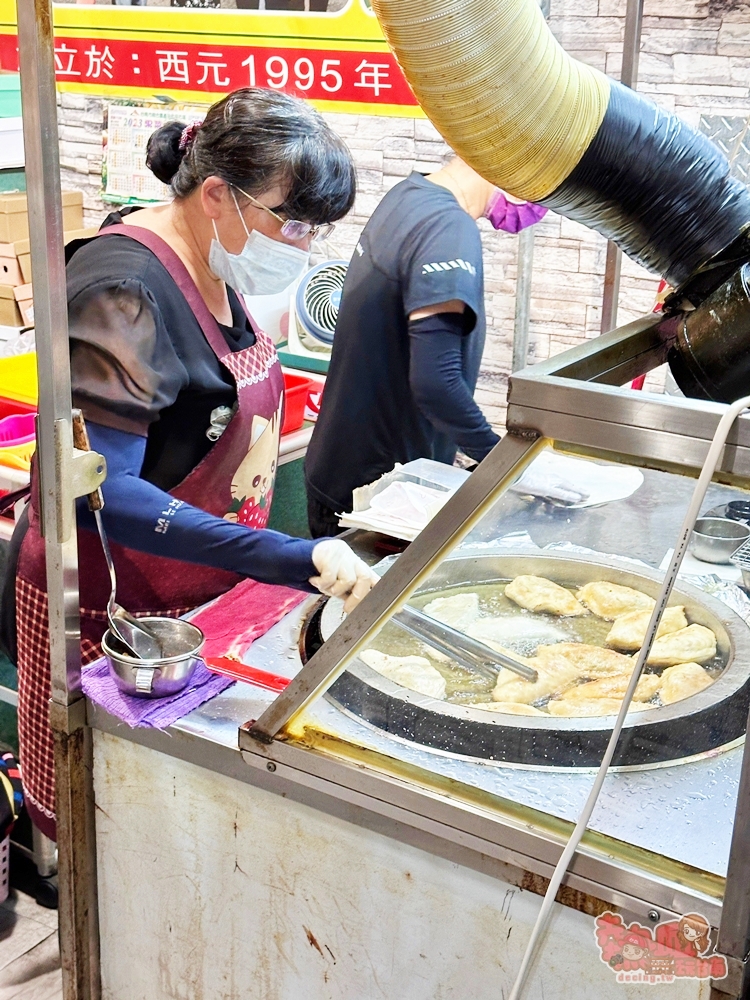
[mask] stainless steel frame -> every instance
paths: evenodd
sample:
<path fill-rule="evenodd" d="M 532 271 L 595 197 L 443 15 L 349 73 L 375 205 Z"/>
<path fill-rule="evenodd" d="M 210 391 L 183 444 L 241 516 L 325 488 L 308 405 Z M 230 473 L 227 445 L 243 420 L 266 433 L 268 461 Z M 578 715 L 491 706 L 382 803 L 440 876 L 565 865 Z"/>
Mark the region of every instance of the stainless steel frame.
<path fill-rule="evenodd" d="M 26 164 L 39 386 L 38 453 L 39 490 L 46 554 L 52 694 L 50 720 L 54 735 L 57 799 L 60 935 L 65 1000 L 96 1000 L 100 994 L 98 955 L 98 929 L 91 770 L 91 734 L 85 725 L 85 702 L 80 691 L 80 645 L 77 547 L 74 504 L 78 489 L 104 479 L 104 462 L 100 455 L 77 459 L 73 447 L 66 290 L 51 0 L 18 0 L 18 29 Z"/>
<path fill-rule="evenodd" d="M 621 385 L 665 362 L 667 350 L 655 330 L 660 318 L 650 314 L 626 326 L 510 377 L 507 436 L 387 573 L 380 585 L 368 596 L 259 719 L 240 728 L 239 745 L 248 764 L 315 788 L 349 801 L 367 802 L 380 815 L 396 815 L 422 830 L 439 831 L 452 842 L 481 849 L 484 854 L 544 875 L 561 851 L 557 837 L 517 829 L 508 818 L 473 808 L 457 798 L 447 801 L 428 784 L 387 775 L 387 763 L 374 770 L 354 765 L 333 742 L 327 754 L 274 740 L 305 706 L 329 685 L 392 611 L 400 607 L 448 550 L 468 532 L 522 464 L 532 456 L 541 438 L 552 438 L 570 448 L 657 469 L 697 476 L 724 405 L 631 391 Z M 746 750 L 725 898 L 676 887 L 657 873 L 625 869 L 589 848 L 576 857 L 568 882 L 612 903 L 625 898 L 631 907 L 648 902 L 659 909 L 686 912 L 685 907 L 702 910 L 720 929 L 720 948 L 730 961 L 731 975 L 720 988 L 739 995 L 750 939 L 750 757 Z M 724 452 L 717 479 L 750 488 L 750 417 L 739 418 Z"/>

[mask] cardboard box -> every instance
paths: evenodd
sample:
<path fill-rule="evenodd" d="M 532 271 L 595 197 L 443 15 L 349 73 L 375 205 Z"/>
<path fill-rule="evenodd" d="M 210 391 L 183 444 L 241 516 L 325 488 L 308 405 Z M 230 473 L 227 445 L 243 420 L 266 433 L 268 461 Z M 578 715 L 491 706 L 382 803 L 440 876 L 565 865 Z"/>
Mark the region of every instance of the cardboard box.
<path fill-rule="evenodd" d="M 4 245 L 0 244 L 0 255 L 4 254 L 6 247 L 12 248 L 13 252 L 16 256 L 20 267 L 21 277 L 20 283 L 27 283 L 32 281 L 31 265 L 30 244 L 29 238 L 13 243 Z M 98 226 L 67 231 L 64 234 L 64 244 L 66 245 L 74 240 L 91 238 L 98 233 Z"/>
<path fill-rule="evenodd" d="M 14 293 L 14 287 L 9 285 L 0 285 L 0 325 L 19 327 L 24 325 Z"/>
<path fill-rule="evenodd" d="M 24 324 L 31 327 L 34 323 L 33 296 L 31 283 L 14 287 L 14 296 Z"/>
<path fill-rule="evenodd" d="M 27 203 L 26 193 L 0 195 L 0 243 L 10 243 L 28 239 L 29 233 Z M 62 192 L 63 219 L 64 231 L 83 229 L 83 197 L 81 191 Z"/>
<path fill-rule="evenodd" d="M 24 284 L 24 280 L 19 260 L 15 250 L 15 244 L 0 244 L 0 283 L 13 286 Z"/>

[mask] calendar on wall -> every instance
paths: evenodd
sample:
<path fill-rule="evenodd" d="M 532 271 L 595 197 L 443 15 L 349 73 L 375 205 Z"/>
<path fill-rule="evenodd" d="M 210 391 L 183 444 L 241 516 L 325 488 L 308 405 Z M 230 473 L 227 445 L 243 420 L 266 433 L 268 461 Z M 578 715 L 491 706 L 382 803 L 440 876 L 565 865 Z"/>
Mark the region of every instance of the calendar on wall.
<path fill-rule="evenodd" d="M 104 145 L 103 168 L 103 200 L 121 205 L 138 204 L 151 204 L 168 201 L 170 197 L 169 188 L 158 180 L 146 166 L 146 150 L 149 137 L 159 128 L 168 122 L 176 120 L 188 123 L 203 119 L 207 111 L 206 107 L 171 104 L 167 106 L 127 103 L 112 103 L 107 109 L 103 139 Z"/>

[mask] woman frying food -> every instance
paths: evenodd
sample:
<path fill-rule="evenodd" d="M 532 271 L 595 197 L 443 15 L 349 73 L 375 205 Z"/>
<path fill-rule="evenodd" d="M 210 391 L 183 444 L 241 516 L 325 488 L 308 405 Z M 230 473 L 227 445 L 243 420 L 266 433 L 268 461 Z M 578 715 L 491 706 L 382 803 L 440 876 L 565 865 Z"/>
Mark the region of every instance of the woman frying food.
<path fill-rule="evenodd" d="M 147 150 L 150 170 L 173 189 L 171 204 L 109 216 L 96 239 L 75 246 L 67 270 L 73 400 L 85 415 L 92 447 L 107 457 L 105 522 L 117 571 L 118 601 L 139 614 L 179 615 L 230 589 L 242 577 L 347 597 L 350 610 L 378 578 L 341 540 L 299 540 L 266 529 L 273 490 L 283 412 L 283 378 L 273 344 L 246 314 L 240 294 L 273 294 L 288 286 L 306 268 L 311 240 L 325 236 L 354 203 L 355 172 L 347 148 L 313 109 L 301 101 L 268 89 L 239 89 L 212 107 L 201 125 L 167 124 L 152 136 Z M 50 685 L 44 547 L 40 534 L 38 502 L 32 497 L 15 579 L 19 686 L 19 734 L 25 789 L 32 819 L 43 832 L 55 839 L 54 773 L 48 715 Z M 82 659 L 85 664 L 99 656 L 109 587 L 107 569 L 90 514 L 79 505 L 79 557 Z"/>

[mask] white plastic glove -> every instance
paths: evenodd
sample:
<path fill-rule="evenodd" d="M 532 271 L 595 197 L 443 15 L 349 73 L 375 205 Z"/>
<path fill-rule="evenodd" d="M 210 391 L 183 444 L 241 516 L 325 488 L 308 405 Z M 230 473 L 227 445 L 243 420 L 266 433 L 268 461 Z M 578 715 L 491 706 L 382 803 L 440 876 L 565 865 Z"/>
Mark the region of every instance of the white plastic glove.
<path fill-rule="evenodd" d="M 311 577 L 309 582 L 325 595 L 332 597 L 346 597 L 344 611 L 349 614 L 379 580 L 379 576 L 360 558 L 354 553 L 347 543 L 339 539 L 328 539 L 318 543 L 312 550 L 312 561 L 319 572 L 318 576 Z"/>

